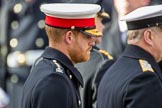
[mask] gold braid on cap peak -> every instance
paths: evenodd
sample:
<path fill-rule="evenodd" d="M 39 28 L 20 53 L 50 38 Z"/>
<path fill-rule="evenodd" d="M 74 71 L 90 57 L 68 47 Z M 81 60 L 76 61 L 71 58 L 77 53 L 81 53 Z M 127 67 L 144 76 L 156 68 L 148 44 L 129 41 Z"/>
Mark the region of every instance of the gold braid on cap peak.
<path fill-rule="evenodd" d="M 98 12 L 97 15 L 99 17 L 106 18 L 110 18 L 110 15 L 106 12 L 102 11 L 104 12 Z"/>
<path fill-rule="evenodd" d="M 96 29 L 90 29 L 88 30 L 84 30 L 84 32 L 85 32 L 92 35 L 96 36 L 101 37 L 103 34 Z"/>
<path fill-rule="evenodd" d="M 111 60 L 114 58 L 109 54 L 110 53 L 104 50 L 100 49 L 99 52 L 103 54 L 104 55 L 105 55 Z"/>

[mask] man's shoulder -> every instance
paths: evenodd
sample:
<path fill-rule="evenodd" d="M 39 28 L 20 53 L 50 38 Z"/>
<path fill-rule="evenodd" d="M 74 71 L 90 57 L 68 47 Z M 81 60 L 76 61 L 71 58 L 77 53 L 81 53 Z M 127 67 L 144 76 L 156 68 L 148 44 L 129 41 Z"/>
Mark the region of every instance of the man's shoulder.
<path fill-rule="evenodd" d="M 113 59 L 113 56 L 107 51 L 99 48 L 99 47 L 96 46 L 92 48 L 94 49 L 90 52 L 93 53 L 97 53 L 95 54 L 99 56 L 97 57 L 100 57 L 104 60 L 108 59 L 111 60 Z"/>

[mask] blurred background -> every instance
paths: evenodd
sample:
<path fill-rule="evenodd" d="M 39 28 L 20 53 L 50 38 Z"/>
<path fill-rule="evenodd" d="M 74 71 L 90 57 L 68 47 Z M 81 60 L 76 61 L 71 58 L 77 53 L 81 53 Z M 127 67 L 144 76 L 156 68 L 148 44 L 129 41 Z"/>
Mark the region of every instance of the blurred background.
<path fill-rule="evenodd" d="M 0 108 L 21 108 L 17 105 L 20 101 L 22 93 L 22 88 L 24 83 L 30 72 L 31 67 L 35 60 L 39 57 L 46 46 L 48 46 L 48 43 L 45 31 L 44 30 L 44 14 L 40 10 L 40 5 L 44 3 L 70 2 L 73 0 L 0 0 Z M 103 20 L 103 24 L 105 25 L 103 42 L 98 46 L 104 49 L 111 53 L 117 59 L 122 53 L 126 45 L 126 41 L 119 36 L 126 36 L 120 28 L 118 17 L 120 12 L 117 7 L 117 2 L 120 3 L 121 9 L 125 2 L 135 1 L 138 3 L 136 0 L 102 0 L 101 4 L 106 12 L 110 14 L 110 19 L 106 20 Z M 148 5 L 152 5 L 161 4 L 162 0 L 149 0 Z M 92 0 L 91 0 L 93 4 L 97 1 Z M 121 28 L 126 28 L 123 24 Z M 145 0 L 137 0 L 140 1 L 147 1 Z M 88 0 L 85 0 L 85 4 L 86 2 Z M 161 64 L 158 65 L 162 67 Z M 123 30 L 126 32 L 126 29 Z M 139 5 L 142 6 L 144 5 Z"/>

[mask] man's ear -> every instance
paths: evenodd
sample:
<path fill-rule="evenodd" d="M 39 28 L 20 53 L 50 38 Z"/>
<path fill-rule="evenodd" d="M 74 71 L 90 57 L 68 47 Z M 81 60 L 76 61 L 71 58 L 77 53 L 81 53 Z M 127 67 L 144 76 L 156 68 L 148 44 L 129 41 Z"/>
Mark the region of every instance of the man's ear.
<path fill-rule="evenodd" d="M 153 44 L 153 38 L 154 40 L 153 31 L 150 29 L 148 29 L 144 31 L 144 35 L 143 38 L 144 40 L 147 44 L 152 46 Z"/>
<path fill-rule="evenodd" d="M 71 44 L 74 39 L 74 36 L 72 35 L 74 35 L 72 31 L 67 31 L 65 34 L 65 38 L 64 38 L 66 43 Z"/>

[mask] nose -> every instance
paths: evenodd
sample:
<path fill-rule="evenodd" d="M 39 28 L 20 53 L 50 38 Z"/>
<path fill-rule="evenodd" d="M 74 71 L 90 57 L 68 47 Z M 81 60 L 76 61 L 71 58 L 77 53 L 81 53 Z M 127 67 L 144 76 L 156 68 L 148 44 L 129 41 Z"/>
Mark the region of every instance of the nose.
<path fill-rule="evenodd" d="M 92 36 L 90 39 L 89 45 L 92 46 L 94 46 L 96 41 L 96 37 Z"/>

